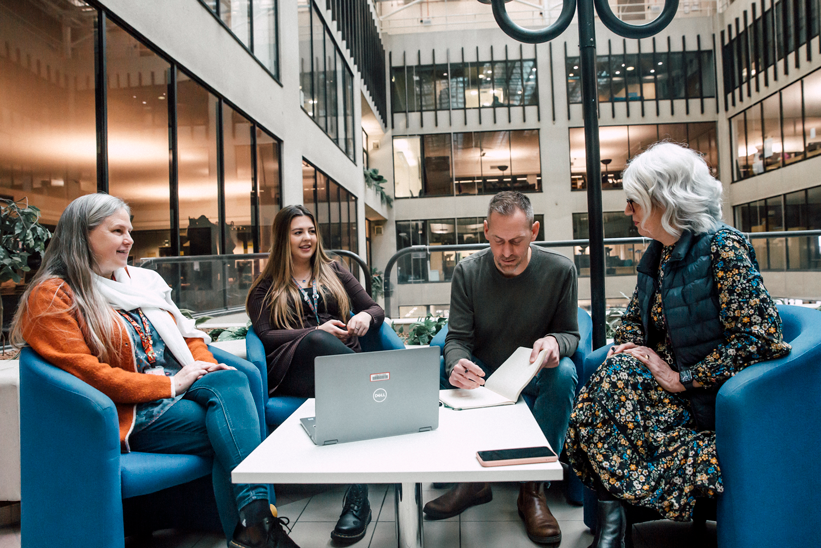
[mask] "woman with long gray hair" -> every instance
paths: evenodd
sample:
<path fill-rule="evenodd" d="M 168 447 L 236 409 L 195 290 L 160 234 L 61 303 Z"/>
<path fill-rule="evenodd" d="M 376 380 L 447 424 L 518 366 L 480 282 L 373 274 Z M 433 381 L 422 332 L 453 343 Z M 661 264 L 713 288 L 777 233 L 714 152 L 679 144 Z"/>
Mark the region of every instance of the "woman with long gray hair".
<path fill-rule="evenodd" d="M 213 482 L 219 514 L 232 548 L 296 547 L 282 527 L 288 520 L 279 518 L 269 505 L 267 485 L 232 485 L 229 474 L 261 441 L 260 425 L 245 374 L 216 361 L 205 344 L 211 339 L 183 316 L 170 297 L 170 288 L 156 272 L 126 265 L 133 242 L 129 206 L 120 199 L 104 194 L 90 194 L 72 201 L 61 216 L 39 271 L 24 295 L 13 322 L 12 341 L 17 345 L 28 344 L 44 359 L 101 391 L 116 404 L 122 451 L 195 454 L 214 457 Z"/>
<path fill-rule="evenodd" d="M 782 340 L 780 315 L 763 284 L 753 248 L 742 234 L 721 222 L 721 183 L 713 178 L 706 163 L 698 153 L 671 143 L 659 143 L 632 160 L 622 179 L 627 200 L 625 214 L 631 216 L 640 234 L 653 239 L 638 266 L 637 285 L 605 361 L 581 390 L 570 420 L 565 449 L 578 476 L 598 494 L 597 527 L 593 548 L 624 547 L 626 519 L 622 501 L 654 510 L 664 518 L 680 521 L 691 520 L 696 498 L 713 498 L 723 490 L 715 442 L 715 397 L 723 382 L 755 362 L 777 358 L 789 353 L 791 347 Z"/>

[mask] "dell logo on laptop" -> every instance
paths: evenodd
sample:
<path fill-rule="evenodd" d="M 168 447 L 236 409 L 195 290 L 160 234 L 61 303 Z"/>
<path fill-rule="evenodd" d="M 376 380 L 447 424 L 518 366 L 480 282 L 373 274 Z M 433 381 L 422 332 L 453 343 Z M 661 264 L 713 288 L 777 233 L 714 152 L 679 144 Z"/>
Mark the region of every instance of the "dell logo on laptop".
<path fill-rule="evenodd" d="M 373 394 L 373 399 L 378 403 L 382 403 L 387 397 L 387 393 L 385 389 L 381 388 L 378 388 Z"/>

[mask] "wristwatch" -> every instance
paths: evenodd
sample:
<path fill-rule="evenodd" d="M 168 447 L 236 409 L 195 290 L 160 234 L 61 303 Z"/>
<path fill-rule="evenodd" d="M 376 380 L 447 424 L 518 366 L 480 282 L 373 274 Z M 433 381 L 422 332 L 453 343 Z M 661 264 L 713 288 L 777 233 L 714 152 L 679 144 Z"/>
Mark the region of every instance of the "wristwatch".
<path fill-rule="evenodd" d="M 679 371 L 680 377 L 680 383 L 684 386 L 685 390 L 689 390 L 693 389 L 693 378 L 692 371 L 688 368 L 683 368 Z"/>

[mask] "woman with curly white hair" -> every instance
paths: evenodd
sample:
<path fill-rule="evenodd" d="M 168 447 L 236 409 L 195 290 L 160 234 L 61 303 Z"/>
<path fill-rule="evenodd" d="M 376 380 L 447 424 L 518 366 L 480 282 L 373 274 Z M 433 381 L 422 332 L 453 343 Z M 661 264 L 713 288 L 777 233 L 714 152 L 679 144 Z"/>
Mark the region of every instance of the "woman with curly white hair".
<path fill-rule="evenodd" d="M 779 314 L 763 283 L 752 247 L 741 233 L 721 222 L 721 183 L 713 178 L 700 154 L 673 143 L 659 143 L 633 159 L 624 174 L 623 185 L 627 200 L 626 211 L 642 235 L 653 239 L 637 268 L 637 285 L 606 359 L 581 390 L 570 419 L 566 448 L 574 469 L 585 484 L 598 492 L 597 527 L 593 548 L 624 547 L 626 521 L 623 502 L 657 511 L 664 518 L 680 521 L 690 521 L 696 498 L 713 498 L 723 490 L 715 442 L 715 399 L 719 388 L 726 380 L 753 363 L 785 356 L 791 348 L 783 341 Z"/>

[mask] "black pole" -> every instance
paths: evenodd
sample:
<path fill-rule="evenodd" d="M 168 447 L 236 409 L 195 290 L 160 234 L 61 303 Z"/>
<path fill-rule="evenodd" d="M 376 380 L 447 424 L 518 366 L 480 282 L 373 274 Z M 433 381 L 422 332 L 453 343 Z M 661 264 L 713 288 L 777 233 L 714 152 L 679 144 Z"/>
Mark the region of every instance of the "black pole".
<path fill-rule="evenodd" d="M 578 0 L 578 17 L 580 48 L 580 76 L 582 92 L 582 102 L 585 136 L 590 254 L 590 276 L 591 308 L 593 323 L 593 347 L 598 348 L 605 345 L 605 319 L 606 313 L 604 256 L 601 183 L 600 143 L 597 113 L 597 96 L 595 23 L 593 0 Z"/>

